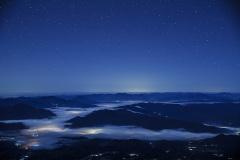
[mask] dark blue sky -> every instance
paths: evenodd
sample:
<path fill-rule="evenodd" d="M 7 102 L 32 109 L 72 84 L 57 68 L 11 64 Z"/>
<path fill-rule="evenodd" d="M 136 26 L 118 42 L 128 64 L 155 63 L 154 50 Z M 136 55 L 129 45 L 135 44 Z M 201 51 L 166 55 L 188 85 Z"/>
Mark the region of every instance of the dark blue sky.
<path fill-rule="evenodd" d="M 0 93 L 74 92 L 170 92 L 174 91 L 213 92 L 227 91 L 232 92 L 240 92 L 240 42 L 239 7 L 237 1 L 229 0 L 113 0 L 27 0 L 23 1 L 15 0 L 1 3 L 0 44 Z"/>

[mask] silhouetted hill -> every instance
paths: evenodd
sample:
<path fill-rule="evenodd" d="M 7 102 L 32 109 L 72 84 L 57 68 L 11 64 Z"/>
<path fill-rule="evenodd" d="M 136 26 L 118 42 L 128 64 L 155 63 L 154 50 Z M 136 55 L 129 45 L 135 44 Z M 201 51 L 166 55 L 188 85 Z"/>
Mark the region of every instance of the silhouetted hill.
<path fill-rule="evenodd" d="M 234 135 L 229 135 L 219 134 L 221 135 L 217 135 L 217 136 L 212 138 L 208 138 L 202 141 L 206 144 L 206 143 L 211 144 L 223 145 L 236 144 L 240 144 L 240 136 Z"/>
<path fill-rule="evenodd" d="M 76 117 L 68 121 L 66 121 L 72 123 L 72 125 L 67 126 L 73 128 L 88 127 L 110 125 L 125 126 L 130 125 L 142 127 L 148 129 L 154 130 L 171 129 L 178 129 L 183 128 L 188 131 L 193 132 L 206 132 L 219 133 L 224 131 L 226 130 L 219 129 L 215 127 L 206 126 L 199 123 L 193 123 L 181 121 L 179 120 L 169 119 L 161 117 L 154 117 L 142 114 L 135 113 L 121 109 L 119 110 L 104 110 L 96 111 L 90 114 L 85 117 Z"/>
<path fill-rule="evenodd" d="M 0 107 L 7 106 L 13 106 L 17 104 L 22 103 L 22 102 L 14 98 L 8 98 L 4 99 L 1 99 L 0 102 Z"/>
<path fill-rule="evenodd" d="M 137 112 L 139 112 L 147 114 L 154 116 L 162 117 L 166 117 L 167 116 L 168 118 L 182 120 L 191 122 L 210 123 L 226 125 L 231 126 L 240 126 L 240 104 L 238 103 L 225 103 L 203 104 L 195 104 L 183 105 L 175 104 L 153 103 L 139 103 L 141 104 L 137 104 L 119 107 L 120 108 L 128 109 Z"/>
<path fill-rule="evenodd" d="M 14 106 L 2 107 L 0 109 L 0 120 L 12 120 L 29 119 L 36 119 L 49 118 L 53 116 L 57 116 L 55 114 L 48 110 L 43 109 L 34 107 L 24 104 L 18 104 Z"/>
<path fill-rule="evenodd" d="M 31 106 L 43 108 L 54 107 L 79 107 L 84 108 L 97 107 L 94 105 L 85 103 L 73 100 L 67 100 L 53 96 L 42 96 L 44 97 L 39 97 L 35 98 L 31 97 L 25 97 L 11 98 L 0 100 L 0 107 L 5 106 L 13 106 L 20 103 L 23 103 Z"/>
<path fill-rule="evenodd" d="M 22 123 L 6 123 L 0 122 L 0 131 L 7 131 L 16 130 L 27 129 L 27 127 Z"/>

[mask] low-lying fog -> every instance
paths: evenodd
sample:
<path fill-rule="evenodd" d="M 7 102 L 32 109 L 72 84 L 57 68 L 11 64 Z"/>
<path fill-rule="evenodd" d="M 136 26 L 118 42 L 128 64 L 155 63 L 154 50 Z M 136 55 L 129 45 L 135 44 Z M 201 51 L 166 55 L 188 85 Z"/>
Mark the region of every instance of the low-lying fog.
<path fill-rule="evenodd" d="M 115 107 L 120 106 L 132 104 L 139 103 L 139 101 L 127 101 L 119 103 L 114 103 L 98 104 L 99 107 L 93 108 L 78 108 L 60 107 L 55 109 L 51 108 L 50 110 L 58 116 L 51 119 L 27 120 L 14 120 L 2 121 L 7 123 L 14 122 L 23 122 L 27 126 L 31 128 L 23 130 L 19 136 L 19 140 L 25 143 L 24 147 L 29 147 L 34 149 L 47 148 L 52 148 L 56 146 L 58 141 L 63 139 L 60 137 L 77 137 L 82 136 L 90 138 L 101 138 L 124 139 L 130 139 L 153 140 L 159 140 L 163 139 L 168 140 L 197 140 L 211 137 L 216 136 L 216 134 L 206 133 L 193 133 L 184 131 L 180 129 L 178 130 L 171 130 L 167 129 L 159 131 L 154 131 L 138 127 L 132 126 L 110 126 L 94 127 L 90 127 L 75 129 L 71 129 L 63 127 L 68 123 L 64 122 L 68 120 L 77 116 L 85 116 L 90 113 L 97 110 L 106 109 L 111 109 Z M 66 144 L 69 141 L 65 140 Z"/>

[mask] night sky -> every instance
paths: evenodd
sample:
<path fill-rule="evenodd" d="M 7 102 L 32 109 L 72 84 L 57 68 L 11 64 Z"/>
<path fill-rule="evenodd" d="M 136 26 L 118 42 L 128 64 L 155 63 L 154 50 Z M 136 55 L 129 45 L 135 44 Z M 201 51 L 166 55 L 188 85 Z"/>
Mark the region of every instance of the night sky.
<path fill-rule="evenodd" d="M 60 92 L 64 93 L 77 92 L 220 92 L 224 91 L 231 92 L 240 92 L 240 39 L 239 2 L 230 0 L 109 0 L 13 0 L 9 0 L 1 3 L 0 15 L 0 93 L 45 93 Z"/>

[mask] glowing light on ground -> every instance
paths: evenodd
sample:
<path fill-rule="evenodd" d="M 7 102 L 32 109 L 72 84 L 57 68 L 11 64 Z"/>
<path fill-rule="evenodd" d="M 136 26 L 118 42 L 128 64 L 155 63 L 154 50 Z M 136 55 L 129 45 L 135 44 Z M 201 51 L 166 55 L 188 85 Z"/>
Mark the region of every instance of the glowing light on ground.
<path fill-rule="evenodd" d="M 35 147 L 39 146 L 38 141 L 38 139 L 33 139 L 29 140 L 25 145 L 21 146 L 26 149 L 27 147 L 27 149 L 31 147 Z"/>
<path fill-rule="evenodd" d="M 63 129 L 59 127 L 52 125 L 48 125 L 50 126 L 45 126 L 37 128 L 27 130 L 30 132 L 43 132 L 47 131 L 54 132 L 63 132 L 67 129 Z"/>
<path fill-rule="evenodd" d="M 84 129 L 86 130 L 82 130 L 79 134 L 87 135 L 96 134 L 104 133 L 104 129 Z"/>
<path fill-rule="evenodd" d="M 112 105 L 110 104 L 106 104 L 102 105 L 102 107 L 112 107 Z"/>
<path fill-rule="evenodd" d="M 68 113 L 73 114 L 79 114 L 83 112 L 81 111 L 68 111 Z"/>

